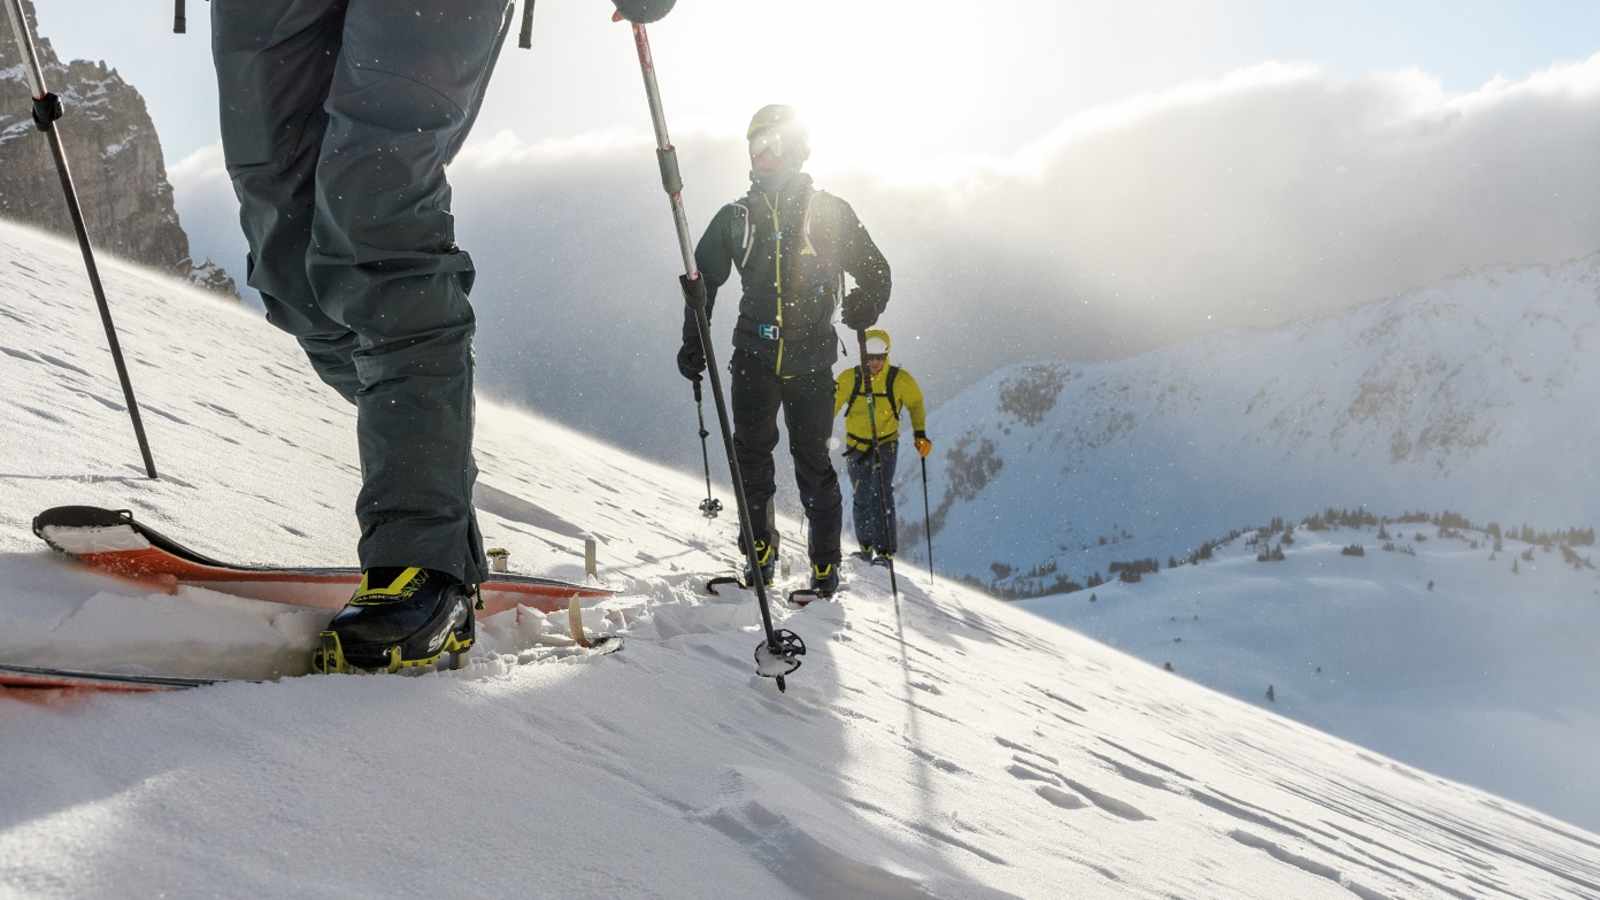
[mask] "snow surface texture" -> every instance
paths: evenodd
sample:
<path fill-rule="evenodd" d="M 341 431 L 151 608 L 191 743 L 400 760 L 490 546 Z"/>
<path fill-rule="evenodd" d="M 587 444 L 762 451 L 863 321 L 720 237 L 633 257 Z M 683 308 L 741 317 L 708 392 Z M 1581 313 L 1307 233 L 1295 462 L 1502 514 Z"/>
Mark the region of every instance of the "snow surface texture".
<path fill-rule="evenodd" d="M 1600 438 L 1600 419 L 1582 414 L 1600 393 L 1600 254 L 1563 264 L 1486 270 L 1330 317 L 1267 331 L 1236 331 L 1110 363 L 1047 361 L 1003 368 L 935 409 L 929 426 L 941 440 L 928 468 L 938 570 L 984 581 L 1051 567 L 1081 583 L 1114 560 L 1183 555 L 1202 541 L 1279 516 L 1297 518 L 1333 506 L 1395 515 L 1410 509 L 1460 512 L 1476 522 L 1553 529 L 1596 524 L 1600 517 L 1600 474 L 1587 462 Z M 903 527 L 923 524 L 920 471 L 902 463 L 896 485 Z M 902 541 L 908 555 L 923 557 L 921 530 Z"/>
<path fill-rule="evenodd" d="M 705 598 L 695 584 L 728 566 L 731 518 L 707 524 L 696 511 L 700 484 L 524 414 L 483 404 L 479 436 L 485 538 L 509 548 L 514 569 L 579 576 L 582 533 L 600 538 L 603 581 L 624 590 L 587 624 L 627 635 L 623 653 L 574 664 L 511 665 L 543 647 L 543 616 L 496 621 L 466 672 L 415 677 L 303 677 L 170 694 L 0 706 L 0 894 L 19 896 L 261 896 L 1350 897 L 1579 897 L 1600 895 L 1600 838 L 1493 796 L 1419 772 L 1175 677 L 1023 612 L 905 566 L 897 604 L 878 569 L 851 569 L 844 600 L 778 616 L 811 645 L 785 696 L 752 673 L 757 613 L 749 597 Z M 42 550 L 26 527 L 36 509 L 65 502 L 127 507 L 203 552 L 248 561 L 349 562 L 357 481 L 351 413 L 310 376 L 292 343 L 238 310 L 162 277 L 107 263 L 105 273 L 164 479 L 144 482 L 72 247 L 0 225 L 0 378 L 0 491 L 0 659 L 25 662 L 59 646 L 61 663 L 157 662 L 159 643 L 191 665 L 286 670 L 312 625 L 280 610 L 200 592 L 160 597 L 76 570 Z"/>
<path fill-rule="evenodd" d="M 1257 562 L 1264 545 L 1248 546 L 1254 532 L 1217 549 L 1212 560 L 1144 575 L 1139 583 L 1113 582 L 1079 592 L 1023 601 L 1021 606 L 1178 674 L 1438 774 L 1460 779 L 1591 828 L 1600 827 L 1600 782 L 1591 748 L 1600 745 L 1600 655 L 1594 651 L 1600 623 L 1600 551 L 1581 546 L 1570 564 L 1561 553 L 1507 539 L 1498 553 L 1488 535 L 1422 524 L 1387 524 L 1381 540 L 1376 529 L 1296 530 L 1282 561 Z M 1363 557 L 1342 552 L 1359 544 Z"/>

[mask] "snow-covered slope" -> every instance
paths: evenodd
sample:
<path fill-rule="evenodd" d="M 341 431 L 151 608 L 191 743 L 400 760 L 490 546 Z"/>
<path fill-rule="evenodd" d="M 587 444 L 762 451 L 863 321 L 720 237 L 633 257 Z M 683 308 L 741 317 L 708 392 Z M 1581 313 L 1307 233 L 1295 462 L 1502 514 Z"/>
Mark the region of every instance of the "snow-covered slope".
<path fill-rule="evenodd" d="M 1254 532 L 1219 547 L 1210 561 L 1163 570 L 1136 583 L 1113 582 L 1080 592 L 1023 601 L 1024 608 L 1196 681 L 1428 770 L 1472 783 L 1592 828 L 1600 826 L 1600 785 L 1590 748 L 1600 744 L 1600 654 L 1595 653 L 1595 635 L 1600 634 L 1600 580 L 1594 547 L 1535 546 L 1507 538 L 1497 552 L 1492 535 L 1423 522 L 1382 526 L 1295 531 L 1281 561 L 1257 561 L 1263 548 L 1280 546 L 1281 536 L 1253 547 Z M 1363 556 L 1344 552 L 1359 545 Z"/>
<path fill-rule="evenodd" d="M 700 597 L 696 577 L 725 566 L 731 526 L 699 518 L 695 482 L 510 409 L 481 407 L 484 531 L 522 569 L 575 575 L 583 532 L 601 538 L 601 578 L 625 591 L 589 624 L 627 635 L 623 653 L 578 664 L 511 665 L 539 653 L 542 616 L 507 614 L 464 672 L 418 677 L 303 677 L 164 695 L 35 705 L 0 698 L 0 894 L 15 896 L 226 896 L 1388 897 L 1582 897 L 1600 893 L 1600 837 L 1514 804 L 1413 769 L 1205 689 L 1008 606 L 904 567 L 896 603 L 878 570 L 853 571 L 844 601 L 779 616 L 811 646 L 786 695 L 752 674 L 756 615 L 750 599 Z M 144 482 L 70 247 L 0 225 L 0 376 L 7 388 L 0 400 L 0 659 L 18 659 L 59 640 L 76 662 L 113 659 L 124 644 L 148 667 L 164 634 L 190 665 L 285 666 L 306 630 L 279 610 L 194 592 L 165 597 L 77 572 L 43 552 L 26 529 L 36 508 L 69 501 L 128 507 L 204 551 L 241 559 L 347 563 L 356 477 L 350 415 L 305 372 L 291 343 L 237 311 L 154 275 L 108 265 L 107 277 L 164 479 Z"/>
<path fill-rule="evenodd" d="M 1433 287 L 1331 317 L 1269 332 L 1229 333 L 1112 363 L 1085 365 L 1051 362 L 1005 368 L 937 408 L 931 427 L 946 439 L 929 471 L 938 569 L 1007 588 L 1019 574 L 1049 568 L 1080 583 L 1115 560 L 1173 556 L 1232 528 L 1335 506 L 1397 514 L 1409 509 L 1455 510 L 1477 521 L 1555 529 L 1600 520 L 1600 485 L 1587 457 L 1600 440 L 1600 419 L 1583 414 L 1600 392 L 1600 258 L 1599 254 L 1554 267 L 1503 268 L 1461 276 Z M 920 474 L 902 466 L 898 489 L 906 525 L 921 527 Z M 906 539 L 907 551 L 921 555 L 921 530 Z"/>

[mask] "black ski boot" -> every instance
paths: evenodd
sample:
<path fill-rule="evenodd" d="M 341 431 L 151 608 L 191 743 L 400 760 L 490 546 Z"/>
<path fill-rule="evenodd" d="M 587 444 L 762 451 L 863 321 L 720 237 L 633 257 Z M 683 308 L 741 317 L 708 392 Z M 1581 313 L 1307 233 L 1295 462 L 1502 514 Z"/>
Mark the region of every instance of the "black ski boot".
<path fill-rule="evenodd" d="M 745 584 L 750 587 L 755 584 L 758 569 L 764 586 L 770 586 L 774 583 L 777 558 L 777 540 L 770 542 L 757 539 L 755 543 L 755 559 L 747 562 L 745 573 Z"/>
<path fill-rule="evenodd" d="M 366 571 L 355 594 L 321 634 L 321 646 L 313 658 L 313 669 L 318 672 L 346 672 L 356 670 L 379 670 L 394 672 L 408 668 L 432 667 L 443 653 L 452 653 L 452 668 L 459 667 L 462 655 L 475 641 L 475 622 L 470 594 L 465 586 L 442 572 L 412 567 L 408 568 L 375 568 Z"/>
<path fill-rule="evenodd" d="M 837 563 L 819 564 L 813 562 L 812 571 L 811 590 L 819 597 L 826 598 L 830 597 L 837 592 L 840 583 Z"/>

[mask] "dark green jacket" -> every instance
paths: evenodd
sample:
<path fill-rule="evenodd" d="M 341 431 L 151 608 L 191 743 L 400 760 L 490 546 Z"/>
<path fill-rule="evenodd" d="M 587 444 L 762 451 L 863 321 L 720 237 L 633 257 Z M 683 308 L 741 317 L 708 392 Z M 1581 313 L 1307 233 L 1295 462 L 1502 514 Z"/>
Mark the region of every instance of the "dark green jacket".
<path fill-rule="evenodd" d="M 741 277 L 742 291 L 733 345 L 770 361 L 778 375 L 795 375 L 831 367 L 837 357 L 838 339 L 832 325 L 844 271 L 852 276 L 865 301 L 881 312 L 888 302 L 891 285 L 890 267 L 847 202 L 833 195 L 813 188 L 810 176 L 799 173 L 779 196 L 754 190 L 740 200 L 722 207 L 708 226 L 694 253 L 708 292 L 708 319 L 717 293 L 736 267 Z M 696 329 L 691 312 L 685 311 L 684 340 L 695 340 Z"/>

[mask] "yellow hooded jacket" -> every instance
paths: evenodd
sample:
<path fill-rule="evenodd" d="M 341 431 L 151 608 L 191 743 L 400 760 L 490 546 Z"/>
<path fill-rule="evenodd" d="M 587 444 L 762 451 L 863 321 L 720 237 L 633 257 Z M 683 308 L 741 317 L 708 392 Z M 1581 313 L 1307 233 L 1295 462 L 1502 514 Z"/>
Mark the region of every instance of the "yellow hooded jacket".
<path fill-rule="evenodd" d="M 896 408 L 891 408 L 888 395 L 888 378 L 892 368 L 887 362 L 872 379 L 872 393 L 876 396 L 877 438 L 881 443 L 898 440 L 901 409 L 910 409 L 913 434 L 923 436 L 926 423 L 924 398 L 919 386 L 909 372 L 899 370 L 893 385 Z M 835 416 L 849 405 L 845 421 L 847 449 L 864 451 L 870 449 L 872 433 L 869 412 L 873 405 L 864 389 L 850 402 L 860 370 L 858 365 L 841 370 L 836 379 Z M 889 347 L 890 341 L 888 333 L 880 328 L 866 331 L 866 338 L 878 337 Z"/>

